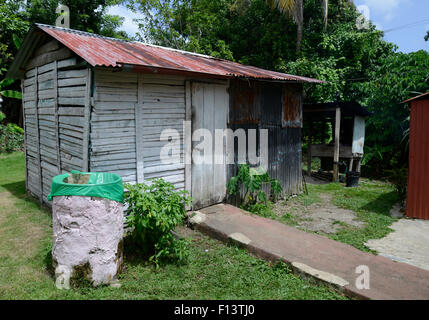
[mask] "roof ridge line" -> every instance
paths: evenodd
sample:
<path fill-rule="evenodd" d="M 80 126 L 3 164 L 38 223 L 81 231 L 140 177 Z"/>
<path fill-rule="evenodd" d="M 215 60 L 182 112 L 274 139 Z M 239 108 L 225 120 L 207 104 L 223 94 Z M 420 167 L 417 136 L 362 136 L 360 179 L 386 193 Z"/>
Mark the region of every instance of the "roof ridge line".
<path fill-rule="evenodd" d="M 122 42 L 129 43 L 134 43 L 143 45 L 151 47 L 159 48 L 175 52 L 192 55 L 215 60 L 226 61 L 230 61 L 228 60 L 222 59 L 211 56 L 193 52 L 178 49 L 157 45 L 141 42 L 143 41 L 132 40 L 132 41 L 110 37 L 105 36 L 94 33 L 73 29 L 39 23 L 34 24 L 39 27 L 39 26 L 48 27 L 46 28 L 61 30 L 67 32 L 85 35 L 91 36 L 92 37 L 105 39 Z"/>

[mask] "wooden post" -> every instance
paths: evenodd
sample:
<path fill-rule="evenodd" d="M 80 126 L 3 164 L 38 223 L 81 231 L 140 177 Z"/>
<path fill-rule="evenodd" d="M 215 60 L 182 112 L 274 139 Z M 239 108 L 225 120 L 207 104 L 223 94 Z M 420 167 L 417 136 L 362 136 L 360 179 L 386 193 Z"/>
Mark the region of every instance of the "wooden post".
<path fill-rule="evenodd" d="M 143 154 L 144 144 L 143 109 L 144 108 L 143 103 L 143 74 L 139 73 L 138 76 L 138 84 L 137 88 L 138 102 L 135 106 L 135 113 L 136 135 L 136 152 L 137 174 L 137 183 L 144 183 L 144 152 Z"/>
<path fill-rule="evenodd" d="M 340 134 L 341 114 L 341 110 L 338 106 L 336 109 L 335 130 L 335 146 L 334 151 L 333 178 L 333 182 L 337 182 L 339 179 L 339 161 L 340 141 Z"/>
<path fill-rule="evenodd" d="M 361 166 L 362 158 L 359 158 L 358 161 L 358 163 L 356 167 L 356 171 L 360 173 L 361 171 Z"/>
<path fill-rule="evenodd" d="M 349 166 L 349 170 L 347 171 L 353 171 L 353 166 L 354 160 L 353 156 L 350 160 Z"/>
<path fill-rule="evenodd" d="M 313 123 L 311 119 L 309 123 L 309 138 L 308 143 L 307 162 L 307 174 L 310 178 L 311 177 L 311 173 L 312 157 L 311 149 L 312 147 L 312 127 Z"/>
<path fill-rule="evenodd" d="M 184 151 L 185 169 L 185 188 L 192 196 L 192 127 L 184 127 L 184 143 L 185 147 Z M 192 121 L 192 83 L 189 81 L 185 81 L 185 119 L 188 123 Z"/>
<path fill-rule="evenodd" d="M 92 80 L 92 68 L 88 66 L 86 74 L 86 90 L 85 94 L 84 117 L 83 140 L 83 156 L 82 154 L 83 162 L 82 171 L 87 173 L 90 169 L 89 162 L 89 146 L 90 132 L 91 110 L 91 102 Z"/>
<path fill-rule="evenodd" d="M 58 174 L 61 174 L 62 167 L 61 160 L 60 144 L 59 119 L 59 107 L 58 98 L 59 100 L 58 91 L 58 61 L 55 61 L 54 70 L 54 76 L 53 83 L 54 81 L 55 101 L 55 127 L 56 143 L 57 151 L 56 149 L 57 161 L 57 166 Z"/>
<path fill-rule="evenodd" d="M 24 131 L 24 147 L 25 161 L 25 165 L 26 178 L 25 180 L 26 190 L 27 194 L 29 189 L 28 184 L 28 154 L 27 145 L 28 141 L 27 136 L 27 128 L 25 119 L 26 115 L 23 101 L 26 97 L 25 93 L 25 89 L 24 82 L 25 76 L 21 81 L 21 88 L 22 96 L 23 100 L 21 101 L 22 109 L 22 115 L 23 123 L 22 123 Z"/>
<path fill-rule="evenodd" d="M 35 105 L 36 135 L 37 161 L 38 167 L 38 171 L 39 183 L 40 193 L 39 197 L 40 203 L 43 203 L 43 181 L 42 172 L 41 161 L 40 140 L 40 132 L 38 108 L 38 102 L 39 98 L 38 89 L 39 91 L 38 86 L 39 68 L 37 66 L 35 69 Z"/>

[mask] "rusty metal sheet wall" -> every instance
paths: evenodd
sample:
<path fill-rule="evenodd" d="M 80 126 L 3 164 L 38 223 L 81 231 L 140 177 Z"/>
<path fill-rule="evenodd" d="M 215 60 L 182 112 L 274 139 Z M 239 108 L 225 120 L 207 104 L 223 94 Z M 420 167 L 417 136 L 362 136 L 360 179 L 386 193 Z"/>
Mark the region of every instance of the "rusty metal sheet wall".
<path fill-rule="evenodd" d="M 302 128 L 303 124 L 302 92 L 302 85 L 291 85 L 283 85 L 283 94 L 282 98 L 283 102 L 282 111 L 282 126 L 292 128 Z"/>
<path fill-rule="evenodd" d="M 266 124 L 271 125 L 281 125 L 282 111 L 282 84 L 263 83 L 261 86 L 260 110 L 261 114 L 261 126 Z"/>
<path fill-rule="evenodd" d="M 230 86 L 229 90 L 230 94 L 230 109 L 229 114 L 230 124 L 256 124 L 259 122 L 260 114 L 259 109 L 260 87 L 259 83 L 255 81 L 248 81 L 234 80 L 230 82 Z"/>
<path fill-rule="evenodd" d="M 283 99 L 283 87 L 281 84 L 269 83 L 248 82 L 237 80 L 231 81 L 230 94 L 230 120 L 229 127 L 234 130 L 240 128 L 244 129 L 247 133 L 249 129 L 268 129 L 268 156 L 269 158 L 268 171 L 271 177 L 278 179 L 283 186 L 285 194 L 299 194 L 302 190 L 302 166 L 301 162 L 302 158 L 301 143 L 301 128 L 282 127 Z M 236 166 L 230 166 L 228 173 L 229 178 L 235 175 L 237 171 Z M 259 133 L 257 136 L 257 146 L 259 146 Z"/>
<path fill-rule="evenodd" d="M 408 188 L 407 203 L 407 217 L 416 218 L 429 220 L 429 125 L 429 99 L 424 100 L 416 100 L 411 102 L 410 131 L 410 144 Z"/>

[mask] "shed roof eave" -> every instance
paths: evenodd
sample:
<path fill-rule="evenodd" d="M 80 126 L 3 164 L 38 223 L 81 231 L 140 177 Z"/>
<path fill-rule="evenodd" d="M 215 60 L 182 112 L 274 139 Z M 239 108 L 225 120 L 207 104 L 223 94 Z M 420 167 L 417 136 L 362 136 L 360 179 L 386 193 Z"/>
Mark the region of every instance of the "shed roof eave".
<path fill-rule="evenodd" d="M 45 33 L 36 26 L 38 25 L 33 25 L 30 29 L 23 41 L 21 47 L 18 51 L 13 61 L 6 74 L 6 78 L 11 79 L 23 79 L 25 75 L 25 71 L 23 68 L 28 61 L 35 48 L 38 46 Z"/>
<path fill-rule="evenodd" d="M 422 94 L 415 97 L 409 99 L 402 102 L 400 103 L 403 104 L 408 103 L 414 101 L 424 99 L 429 99 L 429 92 Z"/>

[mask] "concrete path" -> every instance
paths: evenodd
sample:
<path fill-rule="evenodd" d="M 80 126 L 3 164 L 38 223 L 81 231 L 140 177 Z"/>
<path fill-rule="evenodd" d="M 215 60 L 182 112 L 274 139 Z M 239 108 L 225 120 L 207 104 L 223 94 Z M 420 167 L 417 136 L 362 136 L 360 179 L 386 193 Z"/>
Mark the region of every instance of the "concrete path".
<path fill-rule="evenodd" d="M 308 233 L 272 220 L 253 215 L 230 205 L 220 204 L 190 214 L 190 222 L 197 229 L 220 240 L 238 242 L 254 254 L 265 259 L 275 261 L 280 259 L 287 263 L 296 272 L 311 276 L 328 283 L 351 297 L 366 299 L 420 299 L 429 300 L 429 272 L 407 264 L 396 262 L 381 256 L 377 256 L 363 252 L 351 246 L 317 235 Z M 369 272 L 369 289 L 361 287 L 368 283 L 363 281 L 366 268 Z"/>
<path fill-rule="evenodd" d="M 369 240 L 365 245 L 371 249 L 376 250 L 381 255 L 400 262 L 404 262 L 429 271 L 429 220 L 401 219 L 393 224 L 390 228 L 395 231 L 389 234 L 385 238 Z"/>

